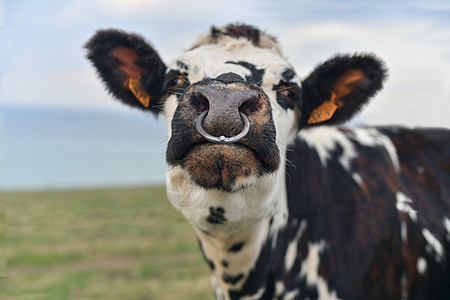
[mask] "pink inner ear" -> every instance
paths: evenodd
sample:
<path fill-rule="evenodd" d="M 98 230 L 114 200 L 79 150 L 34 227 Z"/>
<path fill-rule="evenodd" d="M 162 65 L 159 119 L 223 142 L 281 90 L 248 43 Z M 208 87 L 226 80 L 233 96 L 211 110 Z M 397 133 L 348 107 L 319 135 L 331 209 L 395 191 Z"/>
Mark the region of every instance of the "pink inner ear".
<path fill-rule="evenodd" d="M 111 51 L 112 55 L 120 61 L 119 68 L 126 77 L 124 81 L 124 87 L 130 90 L 136 98 L 144 107 L 148 108 L 150 104 L 151 98 L 142 86 L 140 81 L 143 74 L 147 72 L 147 70 L 137 65 L 136 63 L 140 58 L 134 49 L 123 47 L 117 47 Z"/>
<path fill-rule="evenodd" d="M 122 47 L 117 47 L 111 51 L 112 55 L 118 59 L 122 63 L 119 67 L 122 72 L 129 78 L 140 79 L 143 74 L 147 72 L 145 69 L 135 64 L 137 60 L 138 62 L 139 57 L 135 50 L 130 48 Z M 125 85 L 127 84 L 125 81 Z"/>
<path fill-rule="evenodd" d="M 360 70 L 354 69 L 356 70 L 350 70 L 346 71 L 343 75 L 341 75 L 334 85 L 333 87 L 333 91 L 336 95 L 336 99 L 343 98 L 341 97 L 345 96 L 353 91 L 357 85 L 357 84 L 361 79 L 365 78 L 365 73 Z"/>
<path fill-rule="evenodd" d="M 331 98 L 324 101 L 321 105 L 317 107 L 311 112 L 310 116 L 307 121 L 308 124 L 315 124 L 330 120 L 338 108 L 341 108 L 344 104 L 340 99 L 345 96 L 352 92 L 356 87 L 359 82 L 366 77 L 364 73 L 360 70 L 355 69 L 346 71 L 343 75 L 341 75 L 333 86 L 331 93 Z"/>

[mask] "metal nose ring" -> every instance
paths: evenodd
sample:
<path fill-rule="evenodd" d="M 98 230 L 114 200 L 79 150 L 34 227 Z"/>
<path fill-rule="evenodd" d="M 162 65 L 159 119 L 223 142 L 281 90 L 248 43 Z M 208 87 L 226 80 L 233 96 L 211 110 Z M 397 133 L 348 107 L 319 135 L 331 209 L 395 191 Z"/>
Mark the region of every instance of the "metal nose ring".
<path fill-rule="evenodd" d="M 250 126 L 250 122 L 246 115 L 241 112 L 239 112 L 242 119 L 243 119 L 244 123 L 244 127 L 242 131 L 238 134 L 232 137 L 227 137 L 223 136 L 223 135 L 219 137 L 213 136 L 208 133 L 204 130 L 202 126 L 204 118 L 205 118 L 209 110 L 204 110 L 197 119 L 196 123 L 196 127 L 199 133 L 207 140 L 211 142 L 218 143 L 234 143 L 240 140 L 248 134 Z"/>

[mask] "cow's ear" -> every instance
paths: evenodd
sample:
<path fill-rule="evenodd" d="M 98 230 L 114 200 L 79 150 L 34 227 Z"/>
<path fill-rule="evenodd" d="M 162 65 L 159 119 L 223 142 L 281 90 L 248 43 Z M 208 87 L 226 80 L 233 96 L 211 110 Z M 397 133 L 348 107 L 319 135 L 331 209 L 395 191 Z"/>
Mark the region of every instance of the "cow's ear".
<path fill-rule="evenodd" d="M 387 72 L 382 61 L 371 55 L 356 55 L 352 56 L 337 56 L 318 66 L 302 83 L 302 108 L 304 117 L 301 125 L 308 126 L 323 124 L 333 125 L 342 123 L 348 120 L 368 102 L 369 98 L 376 94 L 376 92 L 382 88 L 383 80 L 387 77 Z"/>
<path fill-rule="evenodd" d="M 165 93 L 164 80 L 166 67 L 156 51 L 138 35 L 128 33 L 118 30 L 111 29 L 109 30 L 100 30 L 85 44 L 85 48 L 88 50 L 87 57 L 93 64 L 97 70 L 99 76 L 105 84 L 108 91 L 115 97 L 127 105 L 145 110 L 149 110 L 155 113 L 159 112 L 161 108 L 161 99 Z"/>

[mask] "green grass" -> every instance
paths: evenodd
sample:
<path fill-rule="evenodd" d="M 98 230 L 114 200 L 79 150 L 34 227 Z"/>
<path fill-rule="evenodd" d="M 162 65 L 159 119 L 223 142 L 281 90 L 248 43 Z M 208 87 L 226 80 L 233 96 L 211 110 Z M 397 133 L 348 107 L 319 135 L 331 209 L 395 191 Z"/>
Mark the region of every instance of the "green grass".
<path fill-rule="evenodd" d="M 118 189 L 83 191 L 18 192 L 2 193 L 0 201 L 0 299 L 38 300 L 93 299 L 109 299 L 141 300 L 148 299 L 214 299 L 209 279 L 209 272 L 202 258 L 191 225 L 170 204 L 166 197 L 164 187 L 150 188 Z"/>

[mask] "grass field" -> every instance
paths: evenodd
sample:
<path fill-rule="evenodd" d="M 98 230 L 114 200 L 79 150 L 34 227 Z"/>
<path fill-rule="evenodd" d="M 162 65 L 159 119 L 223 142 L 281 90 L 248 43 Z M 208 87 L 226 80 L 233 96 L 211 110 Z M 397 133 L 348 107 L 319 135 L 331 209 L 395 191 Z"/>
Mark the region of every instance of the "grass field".
<path fill-rule="evenodd" d="M 2 193 L 0 203 L 0 299 L 28 300 L 51 299 L 57 300 L 72 299 L 137 299 L 214 299 L 209 279 L 209 272 L 203 260 L 190 224 L 172 207 L 166 198 L 164 187 L 150 188 L 118 189 L 79 191 L 24 192 Z"/>

